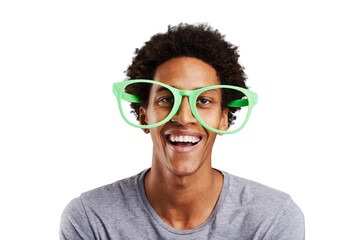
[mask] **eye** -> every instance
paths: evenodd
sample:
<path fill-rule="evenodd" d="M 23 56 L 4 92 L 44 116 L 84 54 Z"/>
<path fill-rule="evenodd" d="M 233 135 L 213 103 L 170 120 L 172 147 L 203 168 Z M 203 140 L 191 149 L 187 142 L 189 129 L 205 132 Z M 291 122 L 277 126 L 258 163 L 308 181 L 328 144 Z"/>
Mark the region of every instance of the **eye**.
<path fill-rule="evenodd" d="M 204 105 L 212 103 L 211 102 L 211 100 L 204 98 L 199 98 L 197 101 L 197 103 Z"/>
<path fill-rule="evenodd" d="M 173 97 L 169 96 L 170 97 L 162 97 L 157 100 L 158 104 L 161 105 L 165 105 L 172 104 L 174 100 Z"/>

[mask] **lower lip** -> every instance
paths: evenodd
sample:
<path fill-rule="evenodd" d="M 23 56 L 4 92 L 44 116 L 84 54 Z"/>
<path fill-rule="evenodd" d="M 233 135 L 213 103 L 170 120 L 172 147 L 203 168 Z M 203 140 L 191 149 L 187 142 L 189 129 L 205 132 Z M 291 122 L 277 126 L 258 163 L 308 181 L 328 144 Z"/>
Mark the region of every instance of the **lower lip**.
<path fill-rule="evenodd" d="M 167 144 L 170 148 L 172 150 L 175 152 L 180 153 L 187 153 L 191 152 L 200 144 L 201 140 L 195 145 L 187 146 L 178 146 L 171 144 L 167 139 Z"/>

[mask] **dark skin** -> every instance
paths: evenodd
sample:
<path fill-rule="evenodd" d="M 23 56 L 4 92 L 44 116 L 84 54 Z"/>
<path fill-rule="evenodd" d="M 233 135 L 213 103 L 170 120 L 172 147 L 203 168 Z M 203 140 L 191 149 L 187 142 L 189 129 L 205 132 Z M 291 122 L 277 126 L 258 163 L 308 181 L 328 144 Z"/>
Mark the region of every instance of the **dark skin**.
<path fill-rule="evenodd" d="M 152 166 L 145 178 L 145 191 L 150 204 L 157 213 L 167 224 L 176 229 L 183 230 L 196 228 L 203 224 L 210 216 L 215 207 L 223 186 L 223 176 L 211 167 L 211 153 L 217 134 L 206 129 L 195 119 L 190 110 L 188 98 L 184 97 L 178 112 L 170 122 L 158 127 L 144 130 L 145 133 L 150 133 L 153 143 L 153 151 Z M 202 87 L 221 84 L 214 68 L 208 64 L 196 58 L 181 57 L 172 59 L 160 65 L 155 71 L 154 80 L 165 83 L 179 89 L 191 90 Z M 153 86 L 150 92 L 148 108 L 140 108 L 140 124 L 151 124 L 156 116 L 152 100 L 156 90 Z M 213 121 L 213 125 L 223 130 L 227 130 L 227 109 L 223 110 L 219 107 L 210 117 Z M 172 145 L 169 140 L 170 136 L 188 136 L 200 140 L 196 145 L 185 147 Z"/>

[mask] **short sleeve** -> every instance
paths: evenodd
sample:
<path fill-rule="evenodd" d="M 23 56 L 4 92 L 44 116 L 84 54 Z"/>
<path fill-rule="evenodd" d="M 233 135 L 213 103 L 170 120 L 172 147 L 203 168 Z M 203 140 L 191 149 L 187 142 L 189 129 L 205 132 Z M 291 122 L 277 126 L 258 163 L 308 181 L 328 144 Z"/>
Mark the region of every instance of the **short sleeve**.
<path fill-rule="evenodd" d="M 305 225 L 304 216 L 302 212 L 298 206 L 290 199 L 290 201 L 288 205 L 283 211 L 278 214 L 266 235 L 264 239 L 273 240 L 305 240 Z"/>
<path fill-rule="evenodd" d="M 90 225 L 83 205 L 80 198 L 75 198 L 67 205 L 63 212 L 61 217 L 60 228 L 60 240 L 80 240 L 84 239 L 88 240 L 95 239 Z"/>

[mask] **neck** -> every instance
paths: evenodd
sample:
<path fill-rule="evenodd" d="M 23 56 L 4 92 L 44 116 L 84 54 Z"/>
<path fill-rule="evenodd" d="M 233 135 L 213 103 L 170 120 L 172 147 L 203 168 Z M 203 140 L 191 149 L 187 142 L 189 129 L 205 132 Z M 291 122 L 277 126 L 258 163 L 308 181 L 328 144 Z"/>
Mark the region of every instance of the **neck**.
<path fill-rule="evenodd" d="M 184 176 L 178 176 L 170 172 L 157 167 L 153 161 L 153 166 L 147 174 L 145 178 L 145 189 L 147 197 L 150 203 L 159 216 L 169 225 L 179 230 L 192 229 L 198 227 L 208 219 L 216 205 L 218 199 L 222 189 L 223 179 L 222 174 L 211 168 L 211 164 L 205 164 L 193 174 Z"/>

